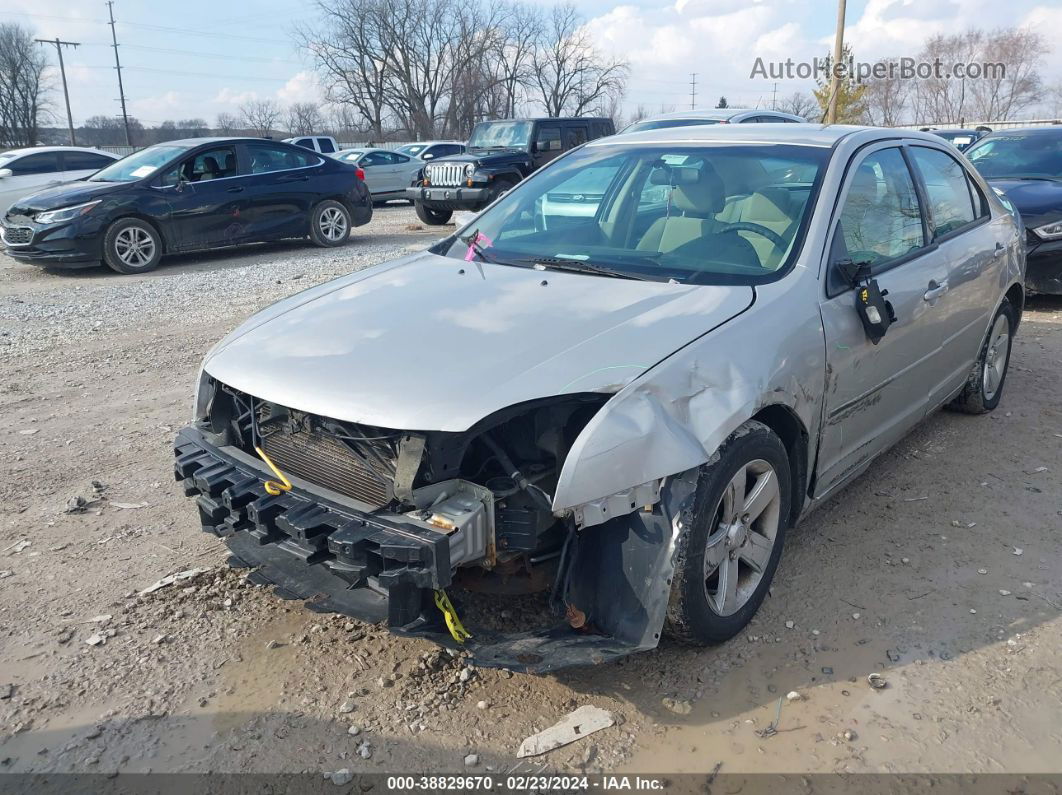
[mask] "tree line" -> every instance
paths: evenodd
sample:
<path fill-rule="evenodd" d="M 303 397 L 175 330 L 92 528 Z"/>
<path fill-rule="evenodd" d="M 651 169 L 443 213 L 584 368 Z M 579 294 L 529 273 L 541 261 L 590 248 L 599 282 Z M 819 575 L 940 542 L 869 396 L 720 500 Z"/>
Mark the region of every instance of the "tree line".
<path fill-rule="evenodd" d="M 321 21 L 298 29 L 297 44 L 312 56 L 327 101 L 345 115 L 344 121 L 370 138 L 381 139 L 390 133 L 417 140 L 438 137 L 465 138 L 477 121 L 533 113 L 550 116 L 618 113 L 630 68 L 626 62 L 607 56 L 595 47 L 574 4 L 566 3 L 547 8 L 512 0 L 317 0 Z"/>

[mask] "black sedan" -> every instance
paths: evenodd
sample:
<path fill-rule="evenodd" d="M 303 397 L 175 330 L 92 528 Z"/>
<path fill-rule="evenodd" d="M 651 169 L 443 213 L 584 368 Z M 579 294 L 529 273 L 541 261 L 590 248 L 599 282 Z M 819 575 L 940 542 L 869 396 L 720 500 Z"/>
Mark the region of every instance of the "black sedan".
<path fill-rule="evenodd" d="M 998 131 L 985 136 L 964 153 L 992 186 L 1001 191 L 1017 209 L 1026 228 L 1027 248 L 1027 266 L 1026 283 L 1029 290 L 1043 293 L 1062 294 L 1062 127 L 1050 126 Z"/>
<path fill-rule="evenodd" d="M 289 238 L 308 238 L 315 244 L 328 247 L 345 244 L 353 227 L 368 223 L 372 214 L 371 199 L 359 168 L 286 143 L 250 138 L 201 138 L 157 144 L 135 153 L 79 181 L 64 184 L 14 201 L 0 225 L 7 254 L 17 260 L 49 267 L 86 267 L 103 262 L 120 273 L 140 273 L 154 269 L 164 254 Z"/>

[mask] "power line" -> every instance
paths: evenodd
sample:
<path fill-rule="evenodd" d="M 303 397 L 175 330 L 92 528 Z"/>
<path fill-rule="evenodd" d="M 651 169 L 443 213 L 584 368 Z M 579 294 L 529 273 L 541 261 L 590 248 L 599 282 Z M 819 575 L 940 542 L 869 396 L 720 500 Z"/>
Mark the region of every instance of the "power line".
<path fill-rule="evenodd" d="M 71 146 L 76 145 L 75 135 L 70 103 L 67 81 L 65 71 L 65 66 L 62 52 L 64 47 L 78 47 L 80 43 L 63 41 L 57 37 L 53 40 L 39 39 L 35 39 L 36 42 L 43 44 L 53 44 L 57 51 L 63 87 L 65 104 L 68 118 L 68 123 L 70 142 Z"/>
<path fill-rule="evenodd" d="M 120 95 L 119 100 L 121 104 L 122 115 L 125 131 L 126 143 L 127 147 L 132 145 L 126 105 L 126 101 L 121 73 L 121 66 L 119 58 L 118 45 L 116 37 L 115 22 L 113 15 L 113 0 L 107 0 L 107 4 L 110 18 L 109 24 L 111 28 L 117 75 Z"/>

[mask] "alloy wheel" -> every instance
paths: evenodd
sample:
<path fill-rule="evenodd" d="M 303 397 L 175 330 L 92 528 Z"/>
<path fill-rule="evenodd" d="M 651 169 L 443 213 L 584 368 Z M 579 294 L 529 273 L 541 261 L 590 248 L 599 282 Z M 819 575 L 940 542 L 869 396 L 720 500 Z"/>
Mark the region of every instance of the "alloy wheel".
<path fill-rule="evenodd" d="M 318 224 L 321 234 L 330 241 L 334 242 L 342 240 L 346 235 L 348 226 L 345 214 L 338 207 L 326 207 L 321 213 L 319 217 Z"/>
<path fill-rule="evenodd" d="M 781 507 L 781 491 L 778 477 L 773 465 L 762 459 L 756 459 L 741 467 L 725 488 L 716 513 L 716 524 L 707 540 L 704 561 L 704 587 L 708 605 L 719 616 L 731 616 L 747 603 L 756 590 L 768 566 L 777 539 Z"/>
<path fill-rule="evenodd" d="M 985 400 L 991 401 L 998 391 L 1006 369 L 1010 343 L 1010 328 L 1008 319 L 1003 313 L 996 318 L 990 333 L 984 359 L 982 375 L 982 383 Z"/>
<path fill-rule="evenodd" d="M 121 262 L 131 268 L 141 268 L 150 264 L 156 253 L 156 244 L 152 236 L 143 227 L 131 226 L 119 231 L 114 240 L 115 253 Z"/>

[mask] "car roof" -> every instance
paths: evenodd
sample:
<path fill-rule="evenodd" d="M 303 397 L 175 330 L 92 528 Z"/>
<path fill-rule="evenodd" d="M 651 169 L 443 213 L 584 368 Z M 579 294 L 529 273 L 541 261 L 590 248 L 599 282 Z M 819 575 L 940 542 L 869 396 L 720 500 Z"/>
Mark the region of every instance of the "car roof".
<path fill-rule="evenodd" d="M 3 151 L 0 155 L 15 155 L 19 156 L 29 154 L 47 152 L 53 152 L 72 151 L 102 154 L 117 159 L 118 155 L 108 151 L 90 147 L 68 146 L 39 146 L 35 147 L 28 147 Z"/>
<path fill-rule="evenodd" d="M 773 114 L 789 118 L 800 118 L 793 114 L 767 109 L 733 108 L 728 107 L 724 109 L 706 109 L 681 111 L 649 116 L 636 122 L 670 120 L 695 119 L 727 120 L 737 115 L 746 113 L 765 114 Z"/>
<path fill-rule="evenodd" d="M 612 120 L 606 117 L 588 117 L 581 116 L 577 117 L 525 117 L 502 119 L 485 120 L 477 123 L 512 122 L 573 122 L 586 121 L 611 122 Z"/>
<path fill-rule="evenodd" d="M 883 128 L 849 125 L 765 123 L 738 125 L 712 125 L 673 127 L 620 134 L 594 140 L 584 145 L 588 147 L 643 143 L 647 144 L 666 143 L 700 143 L 785 144 L 824 147 L 831 147 L 843 138 L 862 132 L 867 139 L 915 138 L 939 144 L 943 140 L 931 133 L 895 128 Z"/>
<path fill-rule="evenodd" d="M 432 140 L 428 141 L 417 141 L 404 144 L 398 148 L 405 148 L 411 146 L 430 146 L 440 144 L 449 144 L 464 145 L 464 141 L 448 140 Z"/>
<path fill-rule="evenodd" d="M 985 134 L 981 140 L 991 137 L 996 137 L 1015 133 L 1024 135 L 1033 134 L 1062 135 L 1062 125 L 1053 125 L 1047 125 L 1000 129 Z"/>

